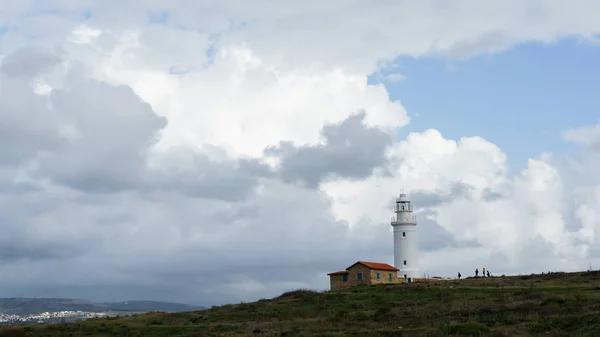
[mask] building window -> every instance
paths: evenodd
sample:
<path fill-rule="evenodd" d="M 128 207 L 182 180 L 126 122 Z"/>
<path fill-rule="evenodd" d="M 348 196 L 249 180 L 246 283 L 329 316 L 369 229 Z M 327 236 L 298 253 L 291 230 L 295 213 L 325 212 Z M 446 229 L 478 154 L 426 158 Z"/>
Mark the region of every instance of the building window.
<path fill-rule="evenodd" d="M 343 275 L 343 282 L 347 282 L 348 280 L 348 275 L 346 274 L 347 275 Z"/>
<path fill-rule="evenodd" d="M 357 275 L 357 279 L 360 280 L 362 280 L 362 276 L 363 276 L 361 272 L 360 271 Z"/>
<path fill-rule="evenodd" d="M 404 260 L 403 263 L 406 267 L 407 264 L 407 260 Z"/>
<path fill-rule="evenodd" d="M 388 275 L 389 280 L 392 281 L 393 279 L 393 275 L 394 274 L 390 273 Z"/>
<path fill-rule="evenodd" d="M 406 232 L 403 232 L 402 235 L 404 237 L 406 237 Z"/>
<path fill-rule="evenodd" d="M 378 273 L 380 272 L 376 273 L 376 279 L 379 280 L 380 278 L 380 273 Z"/>

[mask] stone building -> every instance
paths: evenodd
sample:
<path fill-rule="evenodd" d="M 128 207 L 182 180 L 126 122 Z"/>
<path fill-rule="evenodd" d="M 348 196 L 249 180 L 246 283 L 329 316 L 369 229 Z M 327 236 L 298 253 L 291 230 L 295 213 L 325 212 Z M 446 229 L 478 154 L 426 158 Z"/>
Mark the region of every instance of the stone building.
<path fill-rule="evenodd" d="M 399 269 L 388 264 L 375 262 L 358 261 L 342 271 L 334 272 L 327 274 L 330 278 L 330 286 L 331 290 L 335 290 L 361 284 L 397 283 L 403 282 L 405 280 L 397 278 Z"/>

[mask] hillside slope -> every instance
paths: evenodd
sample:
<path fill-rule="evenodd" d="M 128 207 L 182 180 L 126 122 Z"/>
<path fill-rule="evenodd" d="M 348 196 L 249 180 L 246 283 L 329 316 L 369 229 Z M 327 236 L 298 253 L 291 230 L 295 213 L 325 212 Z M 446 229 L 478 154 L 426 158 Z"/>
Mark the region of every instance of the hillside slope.
<path fill-rule="evenodd" d="M 479 336 L 600 336 L 600 272 L 581 273 L 555 273 L 539 275 L 490 278 L 466 279 L 458 281 L 440 281 L 430 284 L 410 284 L 362 286 L 337 292 L 316 293 L 309 291 L 297 291 L 286 293 L 277 298 L 251 303 L 221 306 L 201 311 L 169 314 L 157 313 L 107 319 L 95 319 L 69 324 L 47 324 L 15 327 L 12 333 L 19 333 L 23 336 L 286 336 L 443 336 L 454 335 Z"/>

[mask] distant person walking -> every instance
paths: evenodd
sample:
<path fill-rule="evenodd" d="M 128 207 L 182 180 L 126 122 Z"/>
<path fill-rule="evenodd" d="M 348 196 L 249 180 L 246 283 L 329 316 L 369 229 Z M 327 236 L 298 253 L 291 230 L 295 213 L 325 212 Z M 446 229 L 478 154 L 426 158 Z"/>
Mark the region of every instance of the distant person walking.
<path fill-rule="evenodd" d="M 458 279 L 461 279 L 461 274 L 462 273 L 458 272 Z"/>
<path fill-rule="evenodd" d="M 486 270 L 484 267 L 482 270 L 482 275 L 484 278 L 486 274 Z"/>
<path fill-rule="evenodd" d="M 477 278 L 479 271 L 477 268 L 475 271 L 475 275 Z"/>
<path fill-rule="evenodd" d="M 488 269 L 487 273 L 487 277 L 490 277 L 490 273 Z"/>

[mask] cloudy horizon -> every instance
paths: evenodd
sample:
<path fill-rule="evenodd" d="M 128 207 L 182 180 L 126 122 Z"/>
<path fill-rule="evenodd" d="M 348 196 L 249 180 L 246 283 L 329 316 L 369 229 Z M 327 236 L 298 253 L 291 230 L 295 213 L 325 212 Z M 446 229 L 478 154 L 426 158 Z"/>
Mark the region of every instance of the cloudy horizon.
<path fill-rule="evenodd" d="M 343 269 L 358 260 L 393 263 L 393 241 L 390 224 L 395 196 L 404 188 L 413 204 L 417 221 L 420 272 L 442 277 L 469 276 L 475 268 L 487 268 L 494 275 L 583 270 L 600 267 L 600 163 L 600 104 L 597 93 L 600 22 L 596 17 L 600 4 L 590 0 L 564 1 L 459 1 L 381 2 L 354 1 L 302 2 L 170 1 L 20 1 L 0 0 L 0 297 L 64 297 L 103 301 L 152 300 L 207 305 L 259 300 L 296 288 L 329 289 L 328 272 Z"/>

